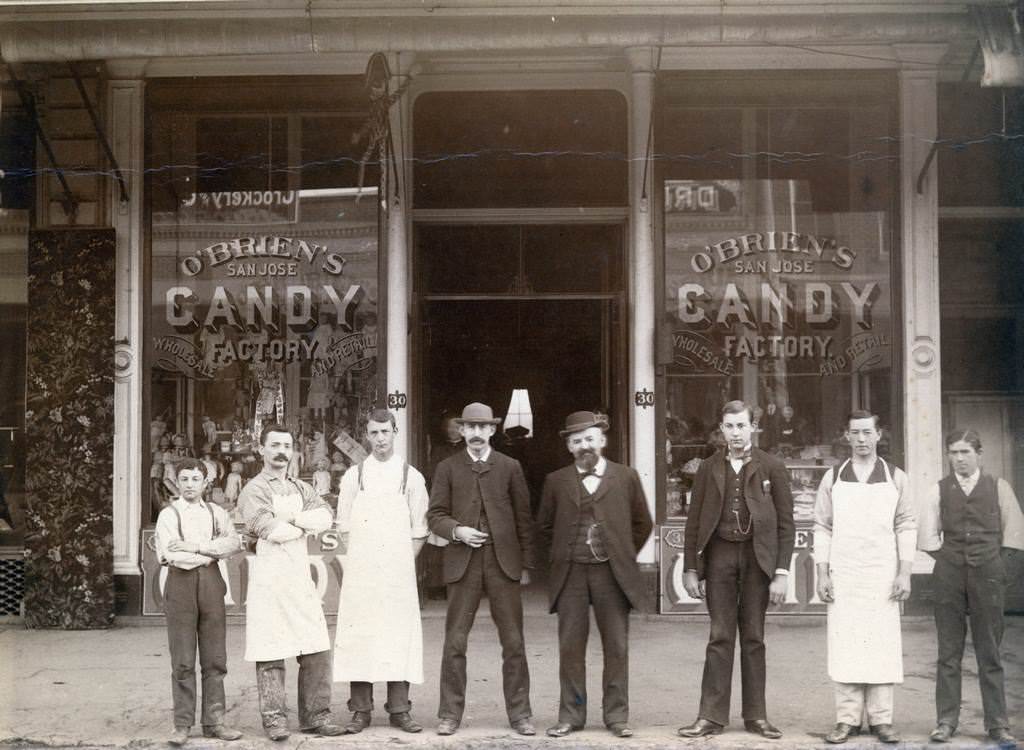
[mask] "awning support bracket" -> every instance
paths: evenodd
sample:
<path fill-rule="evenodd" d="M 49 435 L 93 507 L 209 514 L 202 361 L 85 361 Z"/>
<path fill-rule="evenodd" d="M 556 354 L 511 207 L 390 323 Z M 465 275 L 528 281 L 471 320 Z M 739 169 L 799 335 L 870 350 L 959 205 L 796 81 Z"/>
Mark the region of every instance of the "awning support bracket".
<path fill-rule="evenodd" d="M 7 67 L 22 104 L 31 119 L 38 138 L 43 147 L 45 152 L 61 186 L 63 194 L 61 206 L 73 224 L 79 203 L 73 194 L 67 181 L 63 169 L 57 161 L 51 144 L 41 124 L 33 95 L 28 90 L 26 85 L 17 75 L 13 65 L 7 62 Z"/>
<path fill-rule="evenodd" d="M 99 117 L 90 99 L 74 62 L 68 59 L 67 64 L 72 75 L 81 98 L 88 112 L 99 141 L 110 164 L 118 184 L 121 203 L 127 203 L 129 199 L 128 189 L 122 172 L 119 166 Z"/>

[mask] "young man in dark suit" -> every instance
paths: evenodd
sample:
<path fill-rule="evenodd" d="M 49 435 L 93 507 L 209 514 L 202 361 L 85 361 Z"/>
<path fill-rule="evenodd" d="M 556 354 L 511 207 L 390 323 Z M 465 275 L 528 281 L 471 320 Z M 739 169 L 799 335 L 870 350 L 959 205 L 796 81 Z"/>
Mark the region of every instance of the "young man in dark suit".
<path fill-rule="evenodd" d="M 448 589 L 448 606 L 442 659 L 438 735 L 453 735 L 461 723 L 465 703 L 467 639 L 482 597 L 486 593 L 502 647 L 504 696 L 510 725 L 520 735 L 535 735 L 529 698 L 529 676 L 523 636 L 523 613 L 519 587 L 529 579 L 525 568 L 533 568 L 533 546 L 529 491 L 519 462 L 492 449 L 489 442 L 501 420 L 494 418 L 491 408 L 479 402 L 467 405 L 457 421 L 467 448 L 440 462 L 433 477 L 428 522 L 432 532 L 453 542 L 444 548 L 444 574 Z"/>
<path fill-rule="evenodd" d="M 720 734 L 728 721 L 737 626 L 740 636 L 742 688 L 742 713 L 746 730 L 772 740 L 781 737 L 781 732 L 768 721 L 766 713 L 764 623 L 767 606 L 784 602 L 794 541 L 793 503 L 787 470 L 779 460 L 750 445 L 753 429 L 751 408 L 742 401 L 732 401 L 724 405 L 720 427 L 727 445 L 701 464 L 694 481 L 684 537 L 684 586 L 690 597 L 707 600 L 710 628 L 698 718 L 693 724 L 679 729 L 679 736 L 692 737 Z"/>
<path fill-rule="evenodd" d="M 540 535 L 550 550 L 550 611 L 558 613 L 558 622 L 561 690 L 558 723 L 546 731 L 550 737 L 563 737 L 584 727 L 586 720 L 586 653 L 592 605 L 601 637 L 604 660 L 602 709 L 605 726 L 618 738 L 632 737 L 633 732 L 628 723 L 628 629 L 630 608 L 644 609 L 645 589 L 635 557 L 649 536 L 653 524 L 637 471 L 603 458 L 608 423 L 594 412 L 582 411 L 570 414 L 561 433 L 573 458 L 573 463 L 546 476 L 538 521 Z"/>

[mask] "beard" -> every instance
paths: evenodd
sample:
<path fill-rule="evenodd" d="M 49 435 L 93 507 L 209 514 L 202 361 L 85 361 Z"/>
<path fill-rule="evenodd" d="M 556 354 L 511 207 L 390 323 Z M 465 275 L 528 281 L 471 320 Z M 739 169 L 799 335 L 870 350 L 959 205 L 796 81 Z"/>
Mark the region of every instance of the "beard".
<path fill-rule="evenodd" d="M 573 454 L 576 466 L 586 471 L 592 470 L 598 462 L 599 458 L 597 451 L 592 448 L 581 448 Z"/>

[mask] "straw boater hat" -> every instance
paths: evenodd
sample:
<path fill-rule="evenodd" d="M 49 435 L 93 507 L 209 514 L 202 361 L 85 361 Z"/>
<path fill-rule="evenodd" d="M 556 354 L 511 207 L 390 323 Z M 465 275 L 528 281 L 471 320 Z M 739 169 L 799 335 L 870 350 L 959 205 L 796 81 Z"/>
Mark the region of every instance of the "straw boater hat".
<path fill-rule="evenodd" d="M 464 407 L 461 418 L 455 418 L 455 422 L 459 424 L 471 423 L 478 424 L 490 424 L 495 425 L 499 424 L 503 420 L 494 418 L 491 407 L 479 402 L 474 402 Z"/>
<path fill-rule="evenodd" d="M 598 415 L 590 411 L 580 411 L 570 414 L 565 421 L 565 428 L 559 432 L 560 436 L 565 437 L 571 434 L 585 430 L 592 427 L 598 427 L 604 432 L 608 431 L 609 426 L 603 415 Z"/>

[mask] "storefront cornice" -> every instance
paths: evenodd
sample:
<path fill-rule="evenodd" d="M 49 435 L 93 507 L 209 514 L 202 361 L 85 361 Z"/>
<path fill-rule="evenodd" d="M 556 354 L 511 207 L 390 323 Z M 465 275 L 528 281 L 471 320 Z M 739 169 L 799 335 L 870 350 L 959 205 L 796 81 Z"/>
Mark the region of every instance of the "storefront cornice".
<path fill-rule="evenodd" d="M 880 45 L 941 42 L 973 38 L 974 31 L 968 15 L 944 3 L 903 3 L 918 10 L 914 13 L 897 13 L 887 4 L 872 5 L 876 13 L 854 12 L 838 4 L 817 3 L 805 13 L 760 12 L 724 13 L 716 2 L 716 12 L 691 6 L 689 13 L 650 15 L 607 11 L 590 15 L 492 14 L 438 17 L 430 14 L 393 16 L 331 15 L 318 11 L 311 16 L 282 14 L 251 9 L 247 16 L 232 17 L 228 11 L 185 14 L 182 7 L 161 17 L 133 17 L 127 12 L 100 16 L 93 10 L 64 4 L 48 12 L 26 12 L 38 6 L 19 5 L 0 13 L 0 52 L 7 63 L 79 60 L 149 60 L 227 56 L 295 56 L 316 66 L 319 56 L 384 51 L 407 51 L 428 54 L 468 53 L 505 54 L 512 52 L 564 50 L 582 51 L 652 46 L 665 48 L 697 46 Z"/>

